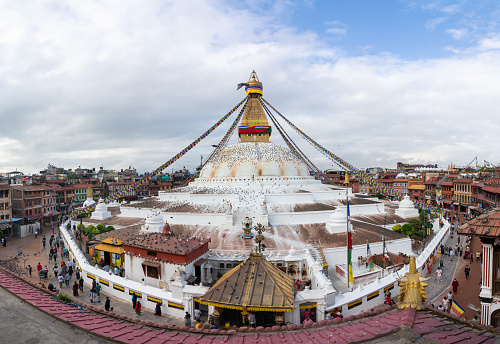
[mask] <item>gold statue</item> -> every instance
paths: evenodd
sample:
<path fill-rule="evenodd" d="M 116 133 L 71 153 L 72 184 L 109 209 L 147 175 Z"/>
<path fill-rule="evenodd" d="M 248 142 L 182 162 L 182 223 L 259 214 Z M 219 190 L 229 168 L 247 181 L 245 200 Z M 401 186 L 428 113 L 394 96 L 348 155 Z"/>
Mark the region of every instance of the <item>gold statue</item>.
<path fill-rule="evenodd" d="M 399 309 L 412 308 L 419 310 L 425 309 L 424 302 L 427 298 L 425 288 L 429 284 L 425 283 L 429 278 L 423 278 L 421 273 L 417 272 L 416 266 L 415 257 L 410 257 L 410 264 L 409 271 L 398 281 L 398 285 L 401 287 L 399 295 L 399 301 L 397 305 Z"/>

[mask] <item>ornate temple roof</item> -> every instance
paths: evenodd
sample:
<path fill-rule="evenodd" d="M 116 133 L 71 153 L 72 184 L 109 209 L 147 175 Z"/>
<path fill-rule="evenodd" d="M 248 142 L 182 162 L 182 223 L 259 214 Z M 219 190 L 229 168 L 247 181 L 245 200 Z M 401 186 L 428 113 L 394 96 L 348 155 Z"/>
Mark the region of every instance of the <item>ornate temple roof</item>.
<path fill-rule="evenodd" d="M 249 258 L 228 272 L 218 280 L 216 284 L 211 287 L 208 292 L 196 301 L 203 304 L 226 308 L 251 311 L 269 311 L 273 312 L 284 311 L 293 312 L 295 295 L 295 285 L 293 279 L 261 256 L 263 255 L 256 253 L 252 253 Z"/>
<path fill-rule="evenodd" d="M 487 237 L 500 238 L 500 206 L 492 210 L 473 219 L 458 227 L 458 234 L 465 235 L 474 235 L 483 237 Z"/>

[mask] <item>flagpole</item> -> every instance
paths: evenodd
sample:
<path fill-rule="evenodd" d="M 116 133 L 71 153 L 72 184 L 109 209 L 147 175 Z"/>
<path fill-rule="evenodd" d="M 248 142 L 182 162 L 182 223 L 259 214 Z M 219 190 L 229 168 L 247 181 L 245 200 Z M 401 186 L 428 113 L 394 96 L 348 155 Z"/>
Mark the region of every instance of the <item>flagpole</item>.
<path fill-rule="evenodd" d="M 345 175 L 345 179 L 346 201 L 346 209 L 347 225 L 346 230 L 347 244 L 346 248 L 347 258 L 347 286 L 348 290 L 350 289 L 351 269 L 352 269 L 351 265 L 350 254 L 351 254 L 350 249 L 350 245 L 349 224 L 349 211 L 348 192 L 349 176 L 347 171 L 346 171 Z"/>

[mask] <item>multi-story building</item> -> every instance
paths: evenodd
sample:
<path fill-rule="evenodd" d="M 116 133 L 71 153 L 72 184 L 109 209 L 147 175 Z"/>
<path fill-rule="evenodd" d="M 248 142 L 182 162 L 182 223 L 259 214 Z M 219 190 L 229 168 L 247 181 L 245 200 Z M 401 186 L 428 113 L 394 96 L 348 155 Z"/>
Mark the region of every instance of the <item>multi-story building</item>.
<path fill-rule="evenodd" d="M 411 180 L 412 179 L 402 178 L 397 178 L 393 180 L 393 187 L 395 191 L 399 193 L 404 195 L 408 194 L 408 189 L 409 183 Z"/>
<path fill-rule="evenodd" d="M 453 201 L 453 182 L 447 181 L 440 183 L 441 190 L 441 194 L 443 201 L 443 205 L 444 207 L 449 209 L 452 207 Z"/>
<path fill-rule="evenodd" d="M 46 186 L 38 185 L 12 185 L 12 213 L 15 218 L 23 218 L 25 224 L 30 221 L 35 221 L 39 219 L 43 216 L 44 206 L 44 195 Z"/>
<path fill-rule="evenodd" d="M 424 185 L 422 180 L 414 180 L 409 182 L 408 189 L 409 196 L 414 200 L 416 200 L 420 202 L 424 202 L 424 197 L 425 185 Z"/>
<path fill-rule="evenodd" d="M 482 207 L 486 209 L 487 208 L 498 205 L 500 204 L 500 185 L 485 185 L 482 189 L 483 199 L 483 203 Z"/>
<path fill-rule="evenodd" d="M 11 202 L 12 204 L 11 197 L 11 185 L 2 183 L 0 186 L 0 228 L 4 234 L 12 234 L 12 209 Z"/>
<path fill-rule="evenodd" d="M 439 181 L 439 177 L 434 176 L 434 177 L 429 178 L 424 184 L 425 185 L 424 196 L 426 203 L 430 203 L 435 204 L 436 202 L 436 194 L 437 184 Z"/>
<path fill-rule="evenodd" d="M 136 200 L 137 198 L 137 194 L 136 190 L 132 190 L 128 192 L 124 195 L 119 194 L 119 192 L 123 191 L 127 188 L 132 184 L 134 183 L 131 182 L 112 182 L 108 183 L 108 188 L 109 196 L 118 195 L 120 203 L 122 201 L 127 201 Z"/>
<path fill-rule="evenodd" d="M 72 186 L 74 189 L 74 197 L 73 202 L 75 206 L 81 205 L 86 200 L 87 196 L 87 192 L 89 185 L 90 184 L 73 184 Z"/>
<path fill-rule="evenodd" d="M 42 214 L 43 216 L 41 222 L 43 224 L 47 224 L 57 220 L 59 213 L 56 209 L 56 199 L 55 194 L 49 186 L 43 185 L 44 190 L 43 191 L 42 205 L 43 207 Z"/>
<path fill-rule="evenodd" d="M 468 206 L 470 206 L 472 201 L 472 187 L 473 179 L 456 179 L 452 181 L 454 186 L 453 191 L 454 205 L 458 207 L 455 210 L 463 212 L 467 211 Z"/>

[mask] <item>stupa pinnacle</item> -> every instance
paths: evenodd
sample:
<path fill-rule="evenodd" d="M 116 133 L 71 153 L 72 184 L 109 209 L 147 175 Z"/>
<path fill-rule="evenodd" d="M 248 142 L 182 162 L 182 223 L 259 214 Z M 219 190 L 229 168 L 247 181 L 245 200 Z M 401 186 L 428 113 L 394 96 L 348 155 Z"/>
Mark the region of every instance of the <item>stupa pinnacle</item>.
<path fill-rule="evenodd" d="M 240 138 L 240 142 L 270 142 L 269 139 L 271 132 L 271 128 L 268 122 L 267 117 L 259 99 L 263 94 L 263 88 L 262 84 L 259 80 L 255 71 L 252 72 L 245 88 L 246 93 L 249 98 L 248 102 L 239 127 L 238 132 Z"/>

